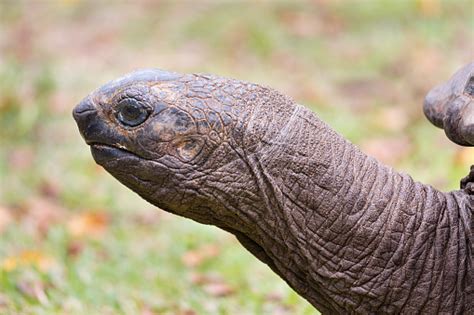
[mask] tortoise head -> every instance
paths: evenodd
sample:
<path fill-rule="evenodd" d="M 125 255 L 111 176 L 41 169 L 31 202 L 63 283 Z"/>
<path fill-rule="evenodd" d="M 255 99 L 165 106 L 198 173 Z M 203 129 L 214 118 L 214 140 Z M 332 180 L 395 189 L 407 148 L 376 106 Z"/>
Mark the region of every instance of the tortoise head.
<path fill-rule="evenodd" d="M 178 74 L 156 70 L 145 70 L 132 73 L 124 77 L 109 83 L 100 88 L 87 97 L 74 108 L 73 115 L 85 140 L 91 147 L 93 155 L 97 163 L 107 168 L 117 160 L 125 162 L 138 157 L 143 160 L 158 160 L 166 156 L 173 157 L 184 162 L 188 162 L 197 157 L 204 145 L 204 138 L 209 130 L 198 130 L 198 125 L 188 103 L 182 96 L 185 85 L 180 81 L 184 76 Z"/>
<path fill-rule="evenodd" d="M 216 77 L 201 75 L 186 75 L 158 70 L 140 70 L 106 84 L 89 95 L 74 108 L 73 114 L 83 138 L 90 147 L 94 160 L 120 181 L 150 202 L 168 211 L 190 217 L 206 224 L 213 216 L 208 213 L 221 200 L 227 200 L 228 180 L 235 186 L 240 184 L 245 185 L 245 169 L 236 149 L 235 139 L 238 139 L 240 130 L 237 117 L 242 117 L 243 101 L 256 86 L 249 83 L 231 80 L 226 80 Z"/>
<path fill-rule="evenodd" d="M 424 112 L 427 118 L 436 126 L 444 129 L 447 136 L 456 143 L 465 146 L 474 146 L 474 63 L 470 63 L 459 70 L 446 82 L 437 86 L 428 92 L 424 102 Z"/>

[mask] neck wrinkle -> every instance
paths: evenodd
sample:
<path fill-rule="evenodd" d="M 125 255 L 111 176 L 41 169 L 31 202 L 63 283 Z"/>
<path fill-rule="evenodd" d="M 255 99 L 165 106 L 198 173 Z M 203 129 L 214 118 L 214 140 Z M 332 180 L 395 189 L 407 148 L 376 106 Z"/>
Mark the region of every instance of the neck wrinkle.
<path fill-rule="evenodd" d="M 414 306 L 413 297 L 420 283 L 430 283 L 421 271 L 439 254 L 442 260 L 448 249 L 444 246 L 442 255 L 433 250 L 433 240 L 438 237 L 436 227 L 448 208 L 457 209 L 449 196 L 431 187 L 416 182 L 409 176 L 395 171 L 363 153 L 356 147 L 334 131 L 308 110 L 302 109 L 284 125 L 285 134 L 277 133 L 275 137 L 266 141 L 266 147 L 258 151 L 255 159 L 259 166 L 255 176 L 265 180 L 261 187 L 267 201 L 265 214 L 269 219 L 259 223 L 260 244 L 295 289 L 317 306 L 322 301 L 330 301 L 335 310 L 351 309 L 360 312 L 369 311 L 365 307 L 380 307 L 387 311 L 395 311 Z M 277 224 L 284 233 L 265 237 Z M 429 301 L 426 294 L 418 300 Z M 456 226 L 456 222 L 450 222 L 446 224 Z M 403 269 L 402 265 L 408 265 L 409 269 Z M 268 221 L 273 221 L 273 227 L 269 225 Z"/>
<path fill-rule="evenodd" d="M 466 232 L 460 219 L 463 208 L 452 193 L 443 193 L 431 187 L 414 181 L 410 176 L 397 172 L 366 155 L 319 119 L 309 110 L 294 104 L 282 111 L 270 108 L 260 110 L 247 130 L 247 143 L 258 144 L 253 151 L 245 155 L 257 188 L 256 194 L 260 200 L 259 220 L 254 223 L 251 237 L 264 251 L 277 271 L 292 287 L 316 306 L 328 312 L 382 313 L 413 312 L 421 308 L 429 313 L 452 307 L 454 302 L 450 300 L 441 305 L 443 300 L 430 295 L 444 296 L 461 286 L 463 276 L 472 274 L 472 266 L 468 266 L 457 275 L 458 267 L 449 257 L 462 250 Z M 460 293 L 463 298 L 468 294 Z"/>

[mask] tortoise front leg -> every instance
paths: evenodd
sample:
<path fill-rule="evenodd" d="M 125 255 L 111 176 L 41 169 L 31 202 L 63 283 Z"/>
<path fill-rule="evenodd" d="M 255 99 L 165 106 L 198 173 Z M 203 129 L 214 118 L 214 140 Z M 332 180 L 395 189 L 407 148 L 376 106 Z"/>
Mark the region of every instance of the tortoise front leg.
<path fill-rule="evenodd" d="M 450 80 L 432 89 L 427 95 L 424 102 L 424 112 L 427 118 L 436 126 L 443 129 L 450 140 L 462 146 L 474 146 L 474 63 L 470 63 L 462 68 L 452 76 Z"/>

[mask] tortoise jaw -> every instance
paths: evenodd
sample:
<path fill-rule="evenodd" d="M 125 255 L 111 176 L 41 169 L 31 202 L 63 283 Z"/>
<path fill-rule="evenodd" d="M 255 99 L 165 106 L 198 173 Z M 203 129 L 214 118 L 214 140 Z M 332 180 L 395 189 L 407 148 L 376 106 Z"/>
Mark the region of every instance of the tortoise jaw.
<path fill-rule="evenodd" d="M 141 158 L 133 152 L 108 144 L 96 142 L 91 142 L 87 144 L 89 144 L 91 151 L 93 157 L 97 164 L 107 168 L 107 165 L 114 161 L 123 160 L 140 160 Z"/>
<path fill-rule="evenodd" d="M 104 151 L 114 151 L 121 152 L 121 154 L 129 155 L 133 155 L 134 156 L 139 157 L 138 155 L 133 152 L 129 150 L 124 146 L 120 144 L 116 143 L 118 144 L 113 145 L 106 143 L 94 141 L 86 141 L 86 142 L 91 148 L 91 150 Z"/>

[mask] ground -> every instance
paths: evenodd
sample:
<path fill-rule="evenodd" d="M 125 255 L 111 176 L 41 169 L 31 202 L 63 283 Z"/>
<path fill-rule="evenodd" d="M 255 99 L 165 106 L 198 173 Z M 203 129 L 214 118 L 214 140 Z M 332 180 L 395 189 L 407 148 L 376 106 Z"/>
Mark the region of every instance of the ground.
<path fill-rule="evenodd" d="M 442 131 L 431 126 L 422 114 L 422 100 L 427 91 L 473 59 L 473 8 L 469 1 L 328 1 L 228 2 L 148 1 L 111 3 L 113 2 L 49 1 L 0 1 L 0 314 L 314 314 L 315 310 L 266 267 L 243 249 L 232 236 L 216 229 L 166 214 L 143 201 L 95 164 L 71 117 L 72 107 L 92 90 L 105 82 L 137 68 L 154 67 L 183 72 L 208 72 L 272 86 L 312 109 L 330 125 L 370 154 L 399 170 L 443 190 L 456 189 L 474 159 L 472 149 L 463 149 L 449 142 Z"/>

